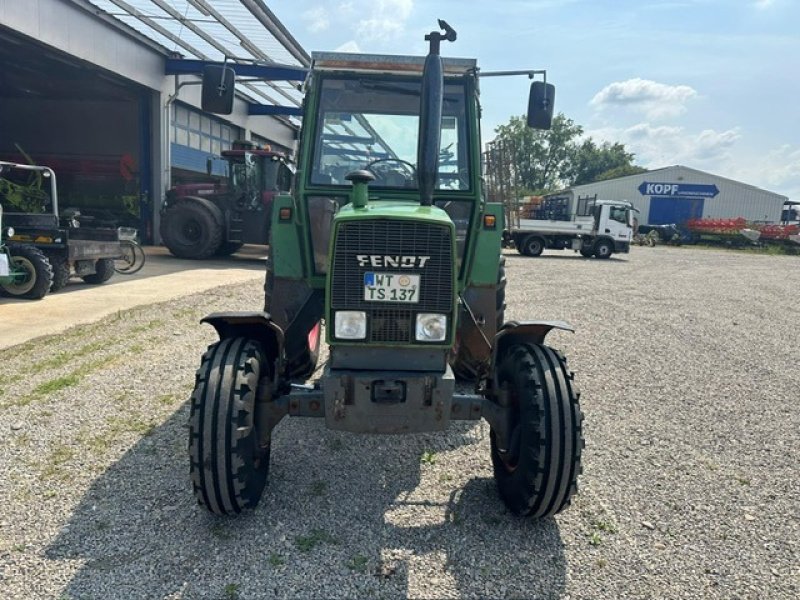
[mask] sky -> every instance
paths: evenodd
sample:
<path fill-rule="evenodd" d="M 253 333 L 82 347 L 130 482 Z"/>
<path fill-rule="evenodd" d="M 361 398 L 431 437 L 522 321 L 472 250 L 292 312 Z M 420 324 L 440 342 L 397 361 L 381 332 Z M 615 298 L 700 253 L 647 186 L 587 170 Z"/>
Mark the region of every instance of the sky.
<path fill-rule="evenodd" d="M 437 18 L 445 19 L 459 34 L 455 43 L 443 43 L 442 55 L 475 58 L 482 70 L 547 69 L 548 82 L 556 84 L 556 110 L 577 122 L 594 141 L 622 142 L 635 156 L 635 164 L 651 169 L 680 164 L 744 182 L 800 200 L 800 0 L 424 0 L 272 0 L 269 7 L 306 50 L 425 55 L 428 49 L 423 35 L 437 28 Z M 493 139 L 496 127 L 525 112 L 529 82 L 525 77 L 484 79 L 481 84 L 483 142 Z"/>

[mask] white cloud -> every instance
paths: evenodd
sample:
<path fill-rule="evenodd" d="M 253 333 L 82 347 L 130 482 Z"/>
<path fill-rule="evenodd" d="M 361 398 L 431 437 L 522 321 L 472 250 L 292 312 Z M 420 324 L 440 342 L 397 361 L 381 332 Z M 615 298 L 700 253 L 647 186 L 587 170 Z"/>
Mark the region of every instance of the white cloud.
<path fill-rule="evenodd" d="M 785 144 L 759 157 L 749 160 L 741 166 L 742 172 L 757 185 L 788 195 L 790 199 L 800 202 L 800 147 Z"/>
<path fill-rule="evenodd" d="M 754 6 L 760 10 L 764 10 L 769 8 L 775 4 L 775 0 L 754 0 Z"/>
<path fill-rule="evenodd" d="M 396 37 L 404 31 L 406 23 L 413 10 L 413 0 L 379 0 L 369 4 L 370 11 L 368 18 L 361 20 L 357 28 L 358 37 L 368 41 Z"/>
<path fill-rule="evenodd" d="M 328 14 L 324 7 L 319 6 L 308 10 L 303 13 L 302 18 L 308 22 L 308 30 L 313 33 L 318 33 L 327 30 L 330 25 Z"/>
<path fill-rule="evenodd" d="M 353 40 L 351 40 L 341 45 L 334 50 L 336 52 L 357 53 L 361 53 L 361 50 L 358 44 Z"/>
<path fill-rule="evenodd" d="M 680 126 L 654 126 L 649 123 L 641 123 L 628 128 L 604 128 L 585 132 L 598 141 L 621 142 L 636 155 L 636 163 L 649 168 L 656 168 L 677 164 L 703 169 L 711 168 L 730 158 L 730 151 L 741 137 L 738 127 L 721 132 L 709 129 L 698 132 L 691 132 Z"/>
<path fill-rule="evenodd" d="M 598 92 L 591 100 L 589 104 L 600 109 L 610 107 L 628 107 L 643 113 L 650 119 L 655 119 L 678 116 L 686 111 L 686 103 L 697 96 L 697 92 L 689 86 L 683 85 L 668 85 L 649 80 L 638 78 L 634 78 L 624 81 L 611 83 Z"/>

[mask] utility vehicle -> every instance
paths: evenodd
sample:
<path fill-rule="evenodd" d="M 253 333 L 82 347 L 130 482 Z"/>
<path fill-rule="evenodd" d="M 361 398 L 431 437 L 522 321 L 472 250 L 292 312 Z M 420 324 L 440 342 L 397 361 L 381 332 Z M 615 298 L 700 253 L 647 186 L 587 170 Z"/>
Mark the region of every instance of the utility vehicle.
<path fill-rule="evenodd" d="M 285 415 L 323 418 L 330 429 L 381 434 L 398 434 L 445 430 L 452 420 L 486 418 L 491 428 L 491 458 L 500 495 L 510 509 L 521 516 L 546 517 L 566 508 L 575 492 L 583 444 L 579 398 L 564 356 L 543 343 L 552 328 L 572 330 L 563 322 L 504 322 L 505 277 L 501 252 L 503 206 L 485 202 L 481 175 L 478 88 L 479 73 L 475 60 L 440 58 L 439 42 L 455 40 L 456 32 L 441 20 L 442 30 L 429 33 L 430 51 L 427 57 L 314 53 L 306 85 L 305 107 L 294 196 L 280 195 L 275 199 L 263 312 L 214 313 L 201 320 L 214 326 L 220 338 L 203 356 L 191 400 L 189 440 L 190 474 L 197 501 L 214 514 L 231 514 L 256 506 L 268 477 L 272 431 Z M 534 80 L 529 101 L 528 125 L 547 128 L 552 118 L 554 87 Z M 316 381 L 303 383 L 315 372 L 322 320 L 331 355 Z M 456 393 L 456 374 L 474 380 L 474 393 Z M 233 90 L 213 82 L 221 95 Z"/>
<path fill-rule="evenodd" d="M 52 268 L 46 256 L 33 246 L 25 245 L 15 246 L 13 254 L 4 243 L 3 238 L 14 234 L 13 228 L 3 226 L 3 208 L 0 204 L 0 295 L 31 299 L 40 299 L 46 295 L 52 283 Z"/>
<path fill-rule="evenodd" d="M 57 191 L 56 175 L 49 167 L 0 161 L 0 173 L 3 177 L 3 184 L 0 188 L 0 203 L 6 205 L 6 223 L 14 228 L 14 235 L 10 235 L 6 241 L 13 254 L 17 248 L 32 246 L 46 256 L 52 268 L 52 281 L 49 287 L 52 292 L 58 291 L 66 285 L 70 277 L 76 276 L 91 284 L 102 284 L 114 275 L 114 259 L 122 257 L 117 228 L 81 227 L 80 212 L 70 208 L 60 215 Z M 15 173 L 33 173 L 40 183 L 32 186 L 22 186 L 9 179 Z M 41 181 L 50 181 L 49 194 L 42 189 Z"/>
<path fill-rule="evenodd" d="M 167 192 L 161 215 L 160 232 L 164 243 L 173 255 L 181 258 L 202 259 L 215 255 L 223 256 L 233 254 L 244 244 L 267 244 L 271 219 L 271 208 L 274 197 L 280 192 L 288 193 L 291 183 L 292 171 L 284 156 L 266 147 L 258 147 L 250 141 L 235 141 L 232 149 L 221 152 L 228 165 L 227 177 L 223 183 L 198 183 L 177 185 Z M 207 172 L 211 174 L 210 158 Z"/>

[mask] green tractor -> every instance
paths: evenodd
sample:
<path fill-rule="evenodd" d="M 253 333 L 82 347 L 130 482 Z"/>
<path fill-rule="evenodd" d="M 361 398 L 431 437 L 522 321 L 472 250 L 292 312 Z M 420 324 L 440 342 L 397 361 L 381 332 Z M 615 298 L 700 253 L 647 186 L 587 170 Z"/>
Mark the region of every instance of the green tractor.
<path fill-rule="evenodd" d="M 53 279 L 52 267 L 47 257 L 36 247 L 29 245 L 15 245 L 13 251 L 3 243 L 3 239 L 14 235 L 13 228 L 3 226 L 3 208 L 0 204 L 0 296 L 6 296 L 29 299 L 42 299 L 50 289 Z"/>
<path fill-rule="evenodd" d="M 486 202 L 481 171 L 478 89 L 479 71 L 474 60 L 440 58 L 439 43 L 456 39 L 455 31 L 439 20 L 442 30 L 429 33 L 430 51 L 427 57 L 315 53 L 308 77 L 294 196 L 277 195 L 273 210 L 263 312 L 214 313 L 202 320 L 215 328 L 220 338 L 203 356 L 191 400 L 189 452 L 191 481 L 198 502 L 214 514 L 232 514 L 256 506 L 268 479 L 272 430 L 286 416 L 324 418 L 328 428 L 362 433 L 399 434 L 446 430 L 452 420 L 487 420 L 491 429 L 491 458 L 501 498 L 513 513 L 538 518 L 553 515 L 568 506 L 577 486 L 583 443 L 579 396 L 564 357 L 543 343 L 552 328 L 571 330 L 564 322 L 504 322 L 505 275 L 501 249 L 503 206 Z M 529 101 L 528 126 L 548 128 L 552 119 L 554 87 L 534 80 Z M 330 351 L 326 365 L 316 372 L 322 321 Z M 456 377 L 473 381 L 473 393 L 458 393 Z M 234 92 L 232 87 L 204 81 L 221 95 Z"/>

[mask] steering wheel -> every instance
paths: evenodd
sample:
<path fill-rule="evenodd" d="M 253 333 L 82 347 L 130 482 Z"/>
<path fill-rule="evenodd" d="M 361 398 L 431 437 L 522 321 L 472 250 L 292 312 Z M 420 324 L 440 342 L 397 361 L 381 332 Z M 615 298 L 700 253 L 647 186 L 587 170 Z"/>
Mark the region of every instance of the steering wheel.
<path fill-rule="evenodd" d="M 403 177 L 404 177 L 405 182 L 413 182 L 416 177 L 416 166 L 406 160 L 390 157 L 388 158 L 382 158 L 371 161 L 366 165 L 366 169 L 375 174 L 376 179 L 381 179 L 388 183 L 390 174 L 395 173 Z M 396 162 L 402 165 L 407 174 L 395 169 L 389 170 L 384 170 L 382 168 L 380 173 L 375 171 L 372 167 L 378 163 Z"/>

